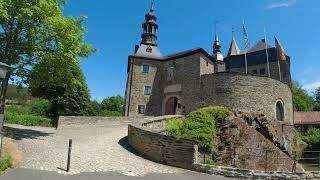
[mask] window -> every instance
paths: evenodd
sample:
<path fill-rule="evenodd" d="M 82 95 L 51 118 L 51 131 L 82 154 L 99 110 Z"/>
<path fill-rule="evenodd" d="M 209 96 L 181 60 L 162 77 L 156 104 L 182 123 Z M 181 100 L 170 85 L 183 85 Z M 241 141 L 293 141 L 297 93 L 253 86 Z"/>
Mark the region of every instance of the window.
<path fill-rule="evenodd" d="M 209 62 L 207 60 L 206 65 L 207 66 L 209 66 Z"/>
<path fill-rule="evenodd" d="M 146 50 L 146 52 L 151 53 L 152 53 L 152 47 L 150 45 Z"/>
<path fill-rule="evenodd" d="M 150 69 L 150 65 L 143 65 L 142 71 L 144 72 L 142 73 L 149 73 Z"/>
<path fill-rule="evenodd" d="M 145 105 L 138 105 L 138 114 L 145 114 Z"/>
<path fill-rule="evenodd" d="M 151 95 L 151 86 L 145 86 L 144 89 L 144 95 Z"/>
<path fill-rule="evenodd" d="M 265 75 L 266 73 L 266 69 L 264 68 L 262 69 L 260 69 L 260 75 Z"/>
<path fill-rule="evenodd" d="M 259 74 L 258 73 L 257 69 L 256 69 L 252 71 L 252 74 L 257 75 L 255 74 Z"/>
<path fill-rule="evenodd" d="M 284 110 L 283 103 L 280 101 L 278 101 L 276 105 L 276 117 L 278 121 L 284 121 Z"/>

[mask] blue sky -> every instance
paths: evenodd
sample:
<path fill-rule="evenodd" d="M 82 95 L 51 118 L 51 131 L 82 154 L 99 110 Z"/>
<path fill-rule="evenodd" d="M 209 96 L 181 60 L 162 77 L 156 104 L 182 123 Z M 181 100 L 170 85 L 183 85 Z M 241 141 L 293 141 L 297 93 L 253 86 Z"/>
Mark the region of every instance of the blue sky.
<path fill-rule="evenodd" d="M 242 45 L 241 24 L 245 19 L 251 46 L 264 37 L 264 27 L 266 27 L 268 41 L 274 46 L 273 35 L 277 36 L 285 49 L 287 54 L 291 56 L 292 66 L 291 65 L 293 79 L 297 80 L 311 93 L 315 87 L 320 86 L 320 62 L 318 56 L 320 45 L 320 25 L 319 21 L 320 13 L 319 9 L 320 5 L 320 0 L 203 0 L 155 0 L 155 9 L 158 17 L 159 31 L 159 46 L 163 54 L 169 54 L 197 47 L 201 47 L 211 53 L 213 41 L 215 21 L 219 21 L 217 28 L 222 46 L 223 54 L 227 53 L 230 44 L 232 33 L 232 28 L 235 28 L 235 34 L 238 44 Z M 128 55 L 133 53 L 135 44 L 139 44 L 142 30 L 141 25 L 144 20 L 144 16 L 150 7 L 150 0 L 91 0 L 86 2 L 78 0 L 70 0 L 64 11 L 65 15 L 71 15 L 75 16 L 84 15 L 88 16 L 85 26 L 88 30 L 86 37 L 87 42 L 98 48 L 98 52 L 83 60 L 82 67 L 93 99 L 100 101 L 106 97 L 119 94 L 124 96 L 127 73 L 126 75 Z"/>

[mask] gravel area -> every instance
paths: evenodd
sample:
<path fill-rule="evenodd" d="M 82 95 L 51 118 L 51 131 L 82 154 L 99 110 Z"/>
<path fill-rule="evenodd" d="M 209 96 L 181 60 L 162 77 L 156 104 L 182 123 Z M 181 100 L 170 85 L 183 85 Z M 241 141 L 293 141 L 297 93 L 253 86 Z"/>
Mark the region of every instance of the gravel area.
<path fill-rule="evenodd" d="M 117 122 L 113 121 L 104 126 L 71 127 L 59 130 L 51 128 L 35 127 L 27 127 L 15 125 L 5 125 L 12 129 L 14 142 L 17 143 L 23 154 L 23 159 L 19 168 L 24 168 L 38 170 L 55 171 L 61 173 L 65 173 L 68 147 L 68 140 L 73 139 L 73 144 L 71 164 L 71 174 L 77 174 L 83 172 L 116 172 L 131 176 L 142 176 L 151 173 L 184 173 L 189 171 L 152 162 L 136 155 L 129 150 L 126 144 L 125 138 L 127 135 L 127 122 Z"/>

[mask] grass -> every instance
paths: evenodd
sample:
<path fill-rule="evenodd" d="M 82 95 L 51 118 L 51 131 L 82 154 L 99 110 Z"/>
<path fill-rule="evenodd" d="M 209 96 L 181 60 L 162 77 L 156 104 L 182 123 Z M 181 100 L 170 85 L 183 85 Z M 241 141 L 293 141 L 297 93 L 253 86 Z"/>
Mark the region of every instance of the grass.
<path fill-rule="evenodd" d="M 320 171 L 320 166 L 313 166 L 307 165 L 303 165 L 303 167 L 306 171 L 311 172 Z"/>
<path fill-rule="evenodd" d="M 1 159 L 0 162 L 0 174 L 3 174 L 5 170 L 6 170 L 12 167 L 12 163 L 10 159 L 11 158 L 3 158 L 5 159 Z"/>

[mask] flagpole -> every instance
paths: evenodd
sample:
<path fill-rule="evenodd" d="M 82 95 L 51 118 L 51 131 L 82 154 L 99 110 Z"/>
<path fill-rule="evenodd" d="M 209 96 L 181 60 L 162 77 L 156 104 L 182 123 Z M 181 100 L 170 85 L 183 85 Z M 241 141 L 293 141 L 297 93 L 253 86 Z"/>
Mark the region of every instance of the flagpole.
<path fill-rule="evenodd" d="M 245 55 L 244 53 L 245 59 L 245 69 L 247 75 L 248 73 L 248 68 L 247 53 L 247 49 L 249 45 L 249 39 L 247 31 L 245 26 L 245 22 L 243 19 L 243 26 L 242 24 L 243 32 L 244 39 L 245 51 Z"/>
<path fill-rule="evenodd" d="M 270 78 L 271 77 L 270 72 L 270 70 L 269 58 L 268 49 L 267 39 L 266 32 L 266 28 L 264 28 L 265 41 L 266 47 L 266 51 L 267 65 L 268 77 Z"/>
<path fill-rule="evenodd" d="M 277 42 L 277 38 L 275 36 L 276 44 L 277 48 L 276 46 L 277 53 L 277 57 L 278 57 L 277 61 L 279 73 L 279 78 L 281 82 L 282 80 L 281 70 L 280 61 L 279 49 L 278 45 L 279 47 L 278 43 L 280 42 Z"/>

